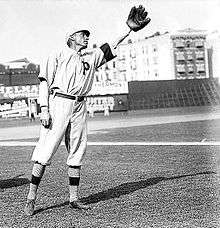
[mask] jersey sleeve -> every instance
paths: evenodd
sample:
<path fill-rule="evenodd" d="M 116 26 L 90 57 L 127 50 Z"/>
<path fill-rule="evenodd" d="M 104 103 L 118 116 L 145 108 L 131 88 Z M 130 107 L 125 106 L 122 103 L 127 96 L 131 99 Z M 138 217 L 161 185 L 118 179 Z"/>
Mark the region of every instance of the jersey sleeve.
<path fill-rule="evenodd" d="M 38 77 L 40 81 L 46 80 L 48 84 L 49 87 L 52 83 L 55 76 L 56 71 L 57 67 L 57 59 L 56 54 L 52 53 L 54 54 L 49 55 L 48 59 L 41 64 L 40 67 L 40 72 Z"/>

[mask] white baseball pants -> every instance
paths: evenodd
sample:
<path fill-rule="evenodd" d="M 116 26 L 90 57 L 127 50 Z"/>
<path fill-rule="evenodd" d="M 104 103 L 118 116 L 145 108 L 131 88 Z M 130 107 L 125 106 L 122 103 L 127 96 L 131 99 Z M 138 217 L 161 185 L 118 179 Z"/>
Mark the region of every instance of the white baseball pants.
<path fill-rule="evenodd" d="M 54 96 L 50 96 L 49 104 L 49 108 L 52 119 L 52 123 L 50 128 L 46 128 L 43 126 L 41 126 L 40 133 L 40 137 L 38 143 L 33 152 L 32 161 L 38 162 L 44 165 L 49 165 L 53 156 L 57 150 L 65 134 L 65 143 L 68 153 L 67 161 L 67 165 L 72 166 L 82 166 L 82 161 L 86 151 L 87 139 L 87 128 L 86 117 L 87 113 L 86 106 L 86 101 L 76 102 L 78 101 L 65 98 Z"/>

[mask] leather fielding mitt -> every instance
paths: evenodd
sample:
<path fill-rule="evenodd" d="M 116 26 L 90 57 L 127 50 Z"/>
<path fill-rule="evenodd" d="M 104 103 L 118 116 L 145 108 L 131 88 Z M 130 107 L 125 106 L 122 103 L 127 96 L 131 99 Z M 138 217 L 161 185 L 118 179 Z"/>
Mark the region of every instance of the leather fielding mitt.
<path fill-rule="evenodd" d="M 135 32 L 136 32 L 144 28 L 151 20 L 148 16 L 147 18 L 148 12 L 146 12 L 144 7 L 141 5 L 140 4 L 138 8 L 134 6 L 134 7 L 131 8 L 128 18 L 126 22 L 126 23 L 131 30 Z"/>

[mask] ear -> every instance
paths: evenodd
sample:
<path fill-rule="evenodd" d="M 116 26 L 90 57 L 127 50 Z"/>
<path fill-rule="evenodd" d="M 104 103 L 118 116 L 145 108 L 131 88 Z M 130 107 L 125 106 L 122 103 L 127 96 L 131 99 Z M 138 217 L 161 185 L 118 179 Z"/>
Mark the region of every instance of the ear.
<path fill-rule="evenodd" d="M 73 41 L 75 40 L 76 35 L 74 34 L 70 36 L 69 39 Z"/>

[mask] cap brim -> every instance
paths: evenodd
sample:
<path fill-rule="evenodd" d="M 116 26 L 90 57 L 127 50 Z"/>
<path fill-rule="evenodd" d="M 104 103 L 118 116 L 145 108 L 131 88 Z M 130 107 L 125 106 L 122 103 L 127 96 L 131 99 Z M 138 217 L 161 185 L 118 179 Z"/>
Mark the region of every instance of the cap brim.
<path fill-rule="evenodd" d="M 91 33 L 87 30 L 80 30 L 74 33 L 80 32 L 84 32 L 88 37 L 90 34 Z"/>
<path fill-rule="evenodd" d="M 70 37 L 71 36 L 76 33 L 81 32 L 85 32 L 85 33 L 88 37 L 90 35 L 90 31 L 86 29 L 82 29 L 76 30 L 77 29 L 72 29 L 68 32 L 67 33 L 65 37 L 65 42 L 66 40 L 66 44 L 67 42 Z"/>

